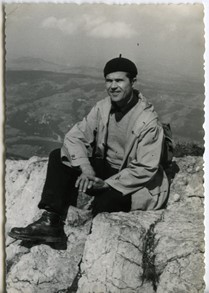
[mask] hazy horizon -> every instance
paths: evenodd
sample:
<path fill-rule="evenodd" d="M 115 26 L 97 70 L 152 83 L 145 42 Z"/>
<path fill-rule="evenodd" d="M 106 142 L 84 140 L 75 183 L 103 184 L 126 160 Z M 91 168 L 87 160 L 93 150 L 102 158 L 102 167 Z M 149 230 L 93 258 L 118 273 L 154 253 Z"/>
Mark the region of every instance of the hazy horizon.
<path fill-rule="evenodd" d="M 204 40 L 203 5 L 199 4 L 163 5 L 146 4 L 118 5 L 96 4 L 85 4 L 79 5 L 70 3 L 66 4 L 16 4 L 5 4 L 6 20 L 6 58 L 8 62 L 14 58 L 27 57 L 41 58 L 47 61 L 72 67 L 84 66 L 89 67 L 103 68 L 106 61 L 121 54 L 125 57 L 132 59 L 140 69 L 141 63 L 146 64 L 147 70 L 155 70 L 166 76 L 166 72 L 180 73 L 189 77 L 203 80 L 204 75 L 203 66 Z"/>

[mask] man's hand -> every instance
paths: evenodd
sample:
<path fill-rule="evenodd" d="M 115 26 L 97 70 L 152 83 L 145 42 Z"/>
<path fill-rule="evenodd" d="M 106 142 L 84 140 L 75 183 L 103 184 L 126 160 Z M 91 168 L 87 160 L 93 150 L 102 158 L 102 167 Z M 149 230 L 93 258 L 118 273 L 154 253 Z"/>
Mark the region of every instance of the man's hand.
<path fill-rule="evenodd" d="M 76 183 L 75 182 L 75 187 L 78 188 L 79 192 L 83 192 L 85 193 L 87 189 L 88 189 L 92 188 L 93 184 L 93 181 L 95 177 L 95 173 L 91 165 L 89 164 L 84 165 L 80 166 L 81 170 L 82 170 L 82 174 L 78 177 Z"/>
<path fill-rule="evenodd" d="M 88 175 L 82 173 L 78 178 L 76 182 L 75 187 L 79 189 L 79 192 L 84 192 L 84 194 L 87 190 L 88 189 L 99 190 L 106 189 L 110 187 L 105 181 L 97 177 Z"/>
<path fill-rule="evenodd" d="M 110 187 L 105 181 L 97 177 L 90 177 L 90 179 L 91 179 L 93 183 L 92 188 L 95 190 L 105 189 Z"/>
<path fill-rule="evenodd" d="M 82 173 L 77 179 L 75 186 L 75 187 L 79 189 L 78 190 L 79 192 L 83 192 L 85 193 L 87 189 L 88 189 L 92 188 L 93 184 L 93 180 L 92 178 L 95 178 L 92 176 L 90 176 L 91 178 L 92 179 L 90 179 L 88 174 Z"/>
<path fill-rule="evenodd" d="M 86 173 L 82 173 L 78 178 L 76 182 L 75 187 L 79 189 L 77 190 L 80 192 L 84 192 L 84 193 L 88 190 L 86 189 L 99 190 L 106 189 L 110 187 L 105 181 L 93 175 Z"/>

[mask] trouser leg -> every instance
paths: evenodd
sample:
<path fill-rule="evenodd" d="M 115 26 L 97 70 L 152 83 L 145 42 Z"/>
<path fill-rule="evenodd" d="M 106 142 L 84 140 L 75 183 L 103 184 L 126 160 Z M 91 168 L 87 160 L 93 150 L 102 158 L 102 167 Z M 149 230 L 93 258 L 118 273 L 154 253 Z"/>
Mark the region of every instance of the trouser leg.
<path fill-rule="evenodd" d="M 112 188 L 112 189 L 105 190 L 101 191 L 98 191 L 94 193 L 94 198 L 92 206 L 92 212 L 93 216 L 95 216 L 99 213 L 104 212 L 120 212 L 118 211 L 129 212 L 131 209 L 131 195 L 125 195 L 127 196 L 122 195 L 122 193 Z M 114 169 L 106 162 L 104 163 L 103 164 L 103 172 L 100 174 L 102 179 L 104 180 L 112 176 L 117 173 L 118 173 L 118 170 Z"/>
<path fill-rule="evenodd" d="M 30 224 L 26 227 L 16 227 L 12 228 L 9 234 L 12 238 L 25 241 L 38 241 L 42 243 L 62 243 L 66 244 L 67 238 L 65 234 L 64 227 L 64 220 L 67 214 L 68 209 L 70 205 L 75 205 L 77 197 L 77 191 L 74 186 L 77 178 L 80 174 L 80 172 L 72 168 L 66 166 L 62 164 L 60 154 L 60 149 L 51 152 L 48 163 L 47 174 L 42 194 L 41 200 L 38 207 L 45 210 L 40 218 L 36 221 Z"/>
<path fill-rule="evenodd" d="M 50 153 L 48 164 L 47 173 L 45 183 L 42 194 L 41 200 L 38 206 L 40 209 L 44 209 L 55 212 L 63 216 L 66 216 L 69 206 L 70 205 L 76 205 L 77 197 L 77 191 L 75 187 L 75 183 L 77 178 L 80 174 L 78 170 L 71 168 L 67 166 L 62 163 L 60 153 L 60 149 L 56 149 Z"/>
<path fill-rule="evenodd" d="M 131 209 L 131 195 L 127 195 L 125 196 L 121 193 L 115 189 L 111 189 L 106 191 L 100 192 L 97 194 L 95 194 L 94 200 L 92 206 L 92 212 L 93 216 L 95 216 L 99 213 L 104 212 L 120 212 L 118 211 L 129 212 Z"/>
<path fill-rule="evenodd" d="M 51 152 L 49 159 L 46 179 L 42 194 L 42 197 L 38 207 L 50 211 L 55 212 L 65 217 L 67 213 L 68 209 L 70 205 L 76 205 L 78 192 L 75 187 L 75 183 L 77 179 L 81 172 L 73 168 L 68 167 L 62 163 L 60 153 L 60 148 Z M 93 204 L 93 216 L 101 212 L 115 212 L 122 211 L 126 212 L 130 211 L 131 207 L 131 196 L 124 196 L 116 190 L 112 189 L 101 192 L 101 191 L 95 193 Z M 113 169 L 102 161 L 91 161 L 91 162 L 96 172 L 96 176 L 100 177 L 105 179 L 113 175 L 119 171 Z M 94 195 L 94 192 L 91 193 Z"/>

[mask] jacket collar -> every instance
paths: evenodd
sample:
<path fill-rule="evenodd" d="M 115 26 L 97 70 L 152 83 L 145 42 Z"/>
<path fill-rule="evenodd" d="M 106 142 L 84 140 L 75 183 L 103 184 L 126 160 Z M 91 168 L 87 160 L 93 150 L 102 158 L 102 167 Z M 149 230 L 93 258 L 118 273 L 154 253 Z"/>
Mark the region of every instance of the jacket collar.
<path fill-rule="evenodd" d="M 150 111 L 147 111 L 146 115 L 150 116 L 149 115 L 150 112 L 154 113 L 154 109 L 153 107 L 141 93 L 136 90 L 134 90 L 134 91 L 137 96 L 138 101 L 137 102 L 135 106 L 135 109 L 130 121 L 129 126 L 129 133 L 135 133 L 136 136 L 138 133 L 139 124 L 141 124 L 141 120 L 140 113 L 147 109 L 150 109 Z M 107 126 L 108 125 L 109 117 L 112 107 L 112 105 L 110 97 L 109 96 L 99 102 L 98 106 L 100 110 L 101 116 L 103 123 L 103 125 Z"/>
<path fill-rule="evenodd" d="M 111 108 L 110 113 L 115 113 L 115 118 L 117 122 L 121 120 L 137 103 L 139 99 L 138 96 L 138 91 L 134 90 L 132 96 L 130 100 L 127 104 L 122 107 L 118 107 L 116 103 L 112 102 L 111 103 Z"/>
<path fill-rule="evenodd" d="M 105 100 L 100 101 L 98 105 L 100 109 L 101 117 L 103 121 L 103 122 L 105 126 L 108 122 L 111 111 L 114 111 L 114 106 L 111 101 L 110 97 L 109 96 L 104 99 Z M 130 105 L 122 110 L 123 115 L 125 115 L 129 110 L 139 102 L 140 99 L 141 101 L 142 95 L 136 90 L 134 90 L 134 95 L 135 97 L 133 101 L 131 101 Z M 129 108 L 130 106 L 130 109 Z"/>

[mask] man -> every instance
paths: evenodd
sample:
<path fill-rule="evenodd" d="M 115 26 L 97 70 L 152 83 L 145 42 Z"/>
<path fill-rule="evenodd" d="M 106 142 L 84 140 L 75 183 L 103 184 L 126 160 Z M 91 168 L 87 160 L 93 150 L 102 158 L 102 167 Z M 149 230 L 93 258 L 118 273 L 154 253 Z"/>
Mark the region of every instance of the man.
<path fill-rule="evenodd" d="M 70 205 L 76 205 L 78 192 L 85 192 L 93 196 L 92 211 L 93 217 L 102 212 L 115 212 L 122 211 L 127 212 L 138 209 L 145 210 L 153 210 L 161 208 L 167 199 L 168 191 L 168 181 L 160 162 L 164 136 L 163 129 L 151 104 L 133 87 L 137 77 L 137 69 L 134 62 L 121 57 L 112 59 L 105 65 L 104 74 L 108 97 L 98 102 L 84 119 L 78 123 L 66 134 L 62 149 L 53 151 L 49 157 L 46 180 L 39 207 L 45 210 L 40 219 L 24 228 L 13 228 L 9 234 L 12 238 L 30 241 L 38 241 L 52 243 L 67 241 L 64 231 L 64 222 Z"/>

